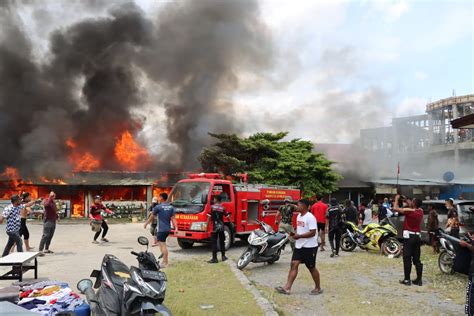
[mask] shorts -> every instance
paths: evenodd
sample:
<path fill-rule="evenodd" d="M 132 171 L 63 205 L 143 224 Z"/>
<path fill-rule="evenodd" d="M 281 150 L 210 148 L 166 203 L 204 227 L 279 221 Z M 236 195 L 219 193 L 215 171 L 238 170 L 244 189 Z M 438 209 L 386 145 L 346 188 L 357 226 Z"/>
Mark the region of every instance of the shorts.
<path fill-rule="evenodd" d="M 318 231 L 325 231 L 326 225 L 326 223 L 317 222 L 317 227 Z"/>
<path fill-rule="evenodd" d="M 160 242 L 166 242 L 167 237 L 169 236 L 170 232 L 158 232 L 157 235 L 157 240 Z"/>
<path fill-rule="evenodd" d="M 293 261 L 298 261 L 305 264 L 308 269 L 313 269 L 316 265 L 316 259 L 318 247 L 315 247 L 311 248 L 299 248 L 301 249 L 296 248 L 293 253 L 292 260 Z"/>

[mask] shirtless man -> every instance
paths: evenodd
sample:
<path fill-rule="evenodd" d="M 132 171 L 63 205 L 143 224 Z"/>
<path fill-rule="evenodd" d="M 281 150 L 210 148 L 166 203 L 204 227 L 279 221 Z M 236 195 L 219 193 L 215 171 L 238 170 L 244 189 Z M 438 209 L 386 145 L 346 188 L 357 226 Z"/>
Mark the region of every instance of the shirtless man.
<path fill-rule="evenodd" d="M 31 206 L 25 206 L 20 212 L 20 218 L 21 222 L 20 231 L 20 236 L 24 236 L 23 237 L 26 248 L 27 252 L 33 249 L 35 247 L 31 247 L 29 243 L 29 235 L 30 237 L 29 231 L 26 224 L 27 219 L 29 215 L 32 211 Z M 23 201 L 22 204 L 25 204 L 30 202 L 31 201 L 31 197 L 30 193 L 27 192 L 23 192 L 21 196 Z"/>

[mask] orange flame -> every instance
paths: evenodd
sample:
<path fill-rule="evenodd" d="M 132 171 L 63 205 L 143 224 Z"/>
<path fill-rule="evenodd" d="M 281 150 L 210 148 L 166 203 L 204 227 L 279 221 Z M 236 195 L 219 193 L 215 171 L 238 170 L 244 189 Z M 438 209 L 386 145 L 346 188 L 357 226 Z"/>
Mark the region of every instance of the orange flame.
<path fill-rule="evenodd" d="M 139 164 L 148 164 L 150 160 L 147 150 L 139 145 L 133 138 L 133 137 L 129 131 L 125 131 L 117 140 L 116 145 L 114 150 L 115 156 L 121 165 L 128 170 L 133 171 L 137 171 L 139 167 Z"/>
<path fill-rule="evenodd" d="M 20 182 L 20 177 L 17 169 L 12 167 L 6 167 L 3 173 L 1 174 L 0 175 L 5 177 L 9 179 L 12 183 L 12 184 L 15 188 L 19 186 Z"/>
<path fill-rule="evenodd" d="M 100 161 L 93 156 L 90 152 L 86 152 L 82 154 L 76 151 L 77 145 L 70 137 L 66 141 L 66 146 L 70 148 L 71 152 L 69 159 L 70 162 L 73 166 L 73 172 L 82 171 L 92 171 L 97 170 L 100 166 Z"/>

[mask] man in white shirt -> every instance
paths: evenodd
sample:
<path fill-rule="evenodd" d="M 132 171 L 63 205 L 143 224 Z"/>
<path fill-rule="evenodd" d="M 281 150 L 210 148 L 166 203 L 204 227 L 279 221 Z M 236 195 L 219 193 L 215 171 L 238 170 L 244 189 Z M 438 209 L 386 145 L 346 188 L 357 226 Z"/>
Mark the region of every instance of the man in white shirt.
<path fill-rule="evenodd" d="M 323 291 L 320 287 L 320 274 L 316 267 L 316 258 L 318 247 L 318 243 L 317 222 L 315 216 L 308 211 L 310 204 L 307 199 L 301 199 L 298 203 L 297 211 L 300 213 L 297 218 L 297 226 L 296 233 L 293 237 L 296 241 L 287 282 L 284 287 L 276 287 L 276 290 L 281 294 L 289 295 L 291 292 L 291 288 L 298 274 L 298 268 L 301 263 L 305 264 L 311 274 L 315 284 L 315 288 L 309 293 L 313 295 L 320 295 Z"/>

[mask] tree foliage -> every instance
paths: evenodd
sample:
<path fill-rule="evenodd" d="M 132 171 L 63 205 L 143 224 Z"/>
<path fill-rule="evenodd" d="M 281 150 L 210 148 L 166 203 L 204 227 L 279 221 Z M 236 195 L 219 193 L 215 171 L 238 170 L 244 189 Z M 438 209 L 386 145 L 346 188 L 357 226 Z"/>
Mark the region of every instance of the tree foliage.
<path fill-rule="evenodd" d="M 303 191 L 305 196 L 312 196 L 316 194 L 326 194 L 335 191 L 337 182 L 341 177 L 332 170 L 332 163 L 322 154 L 313 152 L 313 146 L 311 142 L 298 139 L 283 141 L 287 134 L 286 132 L 274 133 L 257 133 L 246 138 L 242 138 L 234 134 L 208 134 L 218 140 L 213 146 L 205 147 L 198 158 L 205 172 L 217 172 L 227 175 L 244 172 L 248 173 L 250 182 L 263 182 L 268 184 L 297 186 Z"/>

